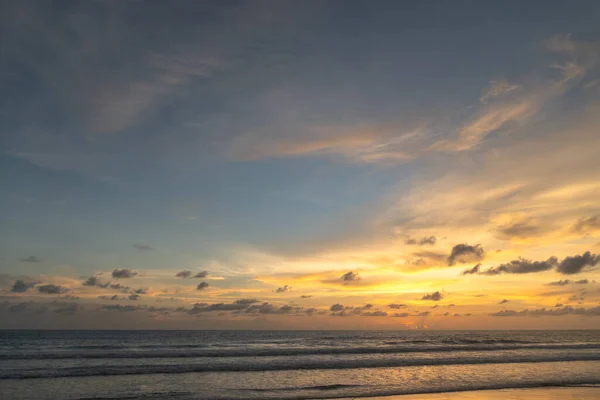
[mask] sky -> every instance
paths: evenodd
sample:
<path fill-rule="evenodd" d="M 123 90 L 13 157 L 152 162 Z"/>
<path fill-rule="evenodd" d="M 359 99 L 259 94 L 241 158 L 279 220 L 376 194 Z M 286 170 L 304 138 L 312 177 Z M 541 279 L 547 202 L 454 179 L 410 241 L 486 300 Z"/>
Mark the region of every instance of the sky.
<path fill-rule="evenodd" d="M 600 329 L 600 3 L 596 1 L 188 1 L 22 1 L 2 2 L 0 16 L 0 328 L 93 329 Z"/>

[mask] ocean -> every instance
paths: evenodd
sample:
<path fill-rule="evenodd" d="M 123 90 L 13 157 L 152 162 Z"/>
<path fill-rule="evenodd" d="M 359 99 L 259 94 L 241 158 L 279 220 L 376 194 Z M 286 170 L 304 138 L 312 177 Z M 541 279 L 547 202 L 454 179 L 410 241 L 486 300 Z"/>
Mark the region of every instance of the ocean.
<path fill-rule="evenodd" d="M 600 384 L 600 331 L 321 331 L 0 331 L 0 399 L 180 399 L 317 399 L 442 392 L 467 390 L 593 384 Z"/>

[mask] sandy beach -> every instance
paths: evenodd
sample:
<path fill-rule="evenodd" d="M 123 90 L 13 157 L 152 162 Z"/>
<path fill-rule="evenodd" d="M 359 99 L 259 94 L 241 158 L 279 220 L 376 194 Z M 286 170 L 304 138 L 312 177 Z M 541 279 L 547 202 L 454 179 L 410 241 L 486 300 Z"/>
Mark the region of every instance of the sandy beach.
<path fill-rule="evenodd" d="M 359 398 L 362 400 L 541 400 L 596 399 L 600 398 L 600 386 L 581 386 L 577 387 L 558 387 L 515 389 L 485 390 L 475 391 L 453 392 L 430 394 L 407 395 L 391 396 L 371 397 Z M 353 400 L 350 398 L 342 400 Z"/>

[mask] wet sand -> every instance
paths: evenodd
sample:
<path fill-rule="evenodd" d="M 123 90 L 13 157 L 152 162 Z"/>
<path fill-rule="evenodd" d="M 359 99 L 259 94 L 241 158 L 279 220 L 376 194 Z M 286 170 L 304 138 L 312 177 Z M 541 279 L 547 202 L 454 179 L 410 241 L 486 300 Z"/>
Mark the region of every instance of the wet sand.
<path fill-rule="evenodd" d="M 358 400 L 575 400 L 600 399 L 600 386 L 579 386 L 577 387 L 558 387 L 515 389 L 507 389 L 455 392 L 451 392 L 431 394 L 407 395 L 355 398 Z M 352 400 L 350 398 L 342 400 Z"/>

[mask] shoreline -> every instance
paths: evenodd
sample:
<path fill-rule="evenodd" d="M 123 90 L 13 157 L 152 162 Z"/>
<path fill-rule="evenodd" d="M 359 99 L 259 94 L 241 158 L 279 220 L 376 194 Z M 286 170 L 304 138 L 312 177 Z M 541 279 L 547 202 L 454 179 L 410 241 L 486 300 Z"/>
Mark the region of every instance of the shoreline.
<path fill-rule="evenodd" d="M 496 389 L 489 389 L 443 392 L 435 393 L 413 394 L 387 395 L 377 396 L 342 398 L 338 400 L 524 400 L 531 399 L 536 400 L 591 399 L 589 400 L 600 398 L 600 385 L 577 385 L 575 386 L 557 386 L 512 388 Z"/>

